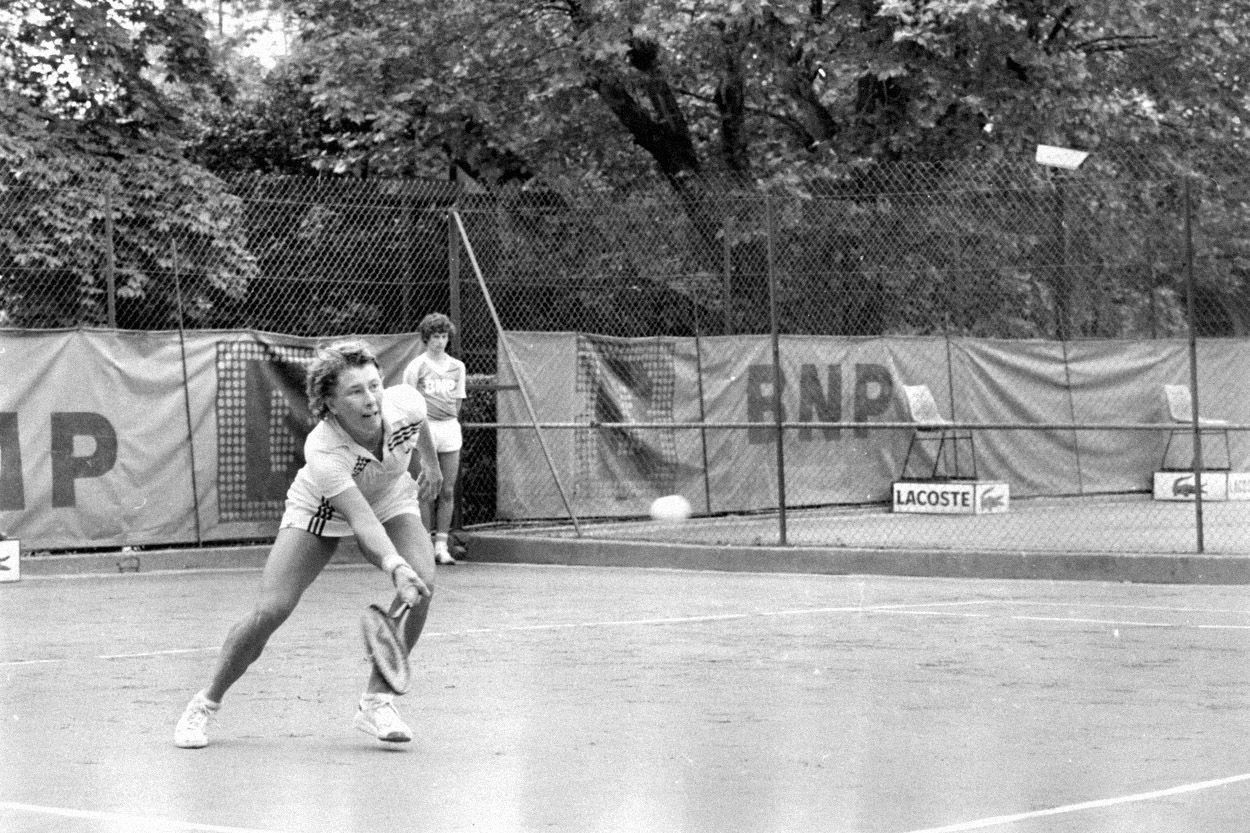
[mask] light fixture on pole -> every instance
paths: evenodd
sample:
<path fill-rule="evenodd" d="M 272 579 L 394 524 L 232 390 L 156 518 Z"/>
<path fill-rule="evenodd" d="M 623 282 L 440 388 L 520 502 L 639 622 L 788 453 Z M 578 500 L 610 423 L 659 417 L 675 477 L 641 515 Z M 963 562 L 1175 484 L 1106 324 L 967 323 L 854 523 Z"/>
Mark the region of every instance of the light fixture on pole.
<path fill-rule="evenodd" d="M 1085 160 L 1089 156 L 1088 152 L 1050 145 L 1038 144 L 1036 151 L 1036 162 L 1043 165 L 1070 170 L 1076 170 Z"/>

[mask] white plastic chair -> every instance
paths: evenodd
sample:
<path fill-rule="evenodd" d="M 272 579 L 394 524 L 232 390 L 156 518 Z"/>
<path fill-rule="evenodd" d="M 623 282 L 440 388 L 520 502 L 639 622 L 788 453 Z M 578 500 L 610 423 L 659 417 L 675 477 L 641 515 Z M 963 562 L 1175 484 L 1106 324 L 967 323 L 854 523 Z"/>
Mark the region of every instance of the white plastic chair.
<path fill-rule="evenodd" d="M 1178 426 L 1170 430 L 1167 444 L 1164 451 L 1161 467 L 1163 471 L 1187 471 L 1193 469 L 1193 458 L 1187 467 L 1169 467 L 1167 463 L 1169 451 L 1174 439 L 1178 434 L 1192 436 L 1193 428 L 1193 412 L 1190 388 L 1185 385 L 1163 385 L 1170 419 Z M 1198 420 L 1199 442 L 1204 434 L 1222 434 L 1224 445 L 1225 465 L 1219 467 L 1209 466 L 1204 458 L 1204 469 L 1226 471 L 1231 469 L 1231 458 L 1227 424 L 1227 420 L 1208 418 L 1199 415 Z"/>
<path fill-rule="evenodd" d="M 975 444 L 971 430 L 952 428 L 952 422 L 942 415 L 932 394 L 927 385 L 902 385 L 909 418 L 916 426 L 906 454 L 900 479 L 908 480 L 908 468 L 913 452 L 919 446 L 922 450 L 926 444 L 937 444 L 933 454 L 933 465 L 926 479 L 967 479 L 962 470 L 958 444 L 966 443 L 968 447 L 966 456 L 971 468 L 971 480 L 977 478 Z M 950 465 L 952 456 L 954 465 Z"/>

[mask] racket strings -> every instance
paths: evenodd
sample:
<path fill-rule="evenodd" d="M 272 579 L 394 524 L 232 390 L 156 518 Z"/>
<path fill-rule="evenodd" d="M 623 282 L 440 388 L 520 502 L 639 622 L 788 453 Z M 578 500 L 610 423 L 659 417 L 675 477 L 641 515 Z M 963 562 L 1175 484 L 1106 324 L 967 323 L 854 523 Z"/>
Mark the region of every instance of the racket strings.
<path fill-rule="evenodd" d="M 408 687 L 410 673 L 406 649 L 399 624 L 381 608 L 372 604 L 362 619 L 362 629 L 368 658 L 388 685 L 397 693 L 403 693 Z"/>

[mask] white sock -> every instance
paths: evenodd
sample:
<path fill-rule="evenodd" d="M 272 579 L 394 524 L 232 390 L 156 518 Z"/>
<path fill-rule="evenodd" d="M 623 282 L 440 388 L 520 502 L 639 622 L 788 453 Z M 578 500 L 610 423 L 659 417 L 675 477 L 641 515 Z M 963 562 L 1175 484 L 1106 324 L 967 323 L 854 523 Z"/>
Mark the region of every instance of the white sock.
<path fill-rule="evenodd" d="M 196 693 L 194 700 L 195 699 L 199 700 L 209 711 L 215 711 L 219 709 L 222 704 L 218 701 L 213 701 L 208 698 L 206 694 L 206 690 L 202 690 Z"/>

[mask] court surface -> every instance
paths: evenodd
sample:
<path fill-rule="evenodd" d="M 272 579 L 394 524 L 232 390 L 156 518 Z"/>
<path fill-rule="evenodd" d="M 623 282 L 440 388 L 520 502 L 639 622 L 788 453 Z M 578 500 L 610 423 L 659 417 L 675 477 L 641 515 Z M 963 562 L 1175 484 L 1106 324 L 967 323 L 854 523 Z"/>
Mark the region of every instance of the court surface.
<path fill-rule="evenodd" d="M 365 671 L 356 620 L 364 604 L 385 597 L 386 578 L 365 566 L 332 567 L 316 582 L 264 655 L 228 696 L 204 750 L 176 750 L 171 730 L 188 696 L 203 684 L 225 630 L 251 603 L 259 574 L 250 570 L 33 578 L 0 587 L 0 829 L 7 833 L 133 831 L 498 831 L 605 832 L 746 831 L 1080 833 L 1242 833 L 1250 800 L 1250 670 L 1250 587 L 927 579 L 477 564 L 443 568 L 426 635 L 416 650 L 416 683 L 400 707 L 419 735 L 413 744 L 387 749 L 350 726 Z"/>
<path fill-rule="evenodd" d="M 980 515 L 899 514 L 884 506 L 806 508 L 787 512 L 787 544 L 803 547 L 915 549 L 948 552 L 968 550 L 1073 553 L 1196 553 L 1197 529 L 1194 503 L 1155 501 L 1144 495 L 1094 495 L 1064 498 L 1032 498 L 1013 501 L 1009 513 Z M 570 523 L 506 530 L 510 536 L 528 534 L 595 539 L 643 540 L 723 546 L 773 546 L 779 543 L 780 531 L 777 513 L 699 517 L 679 524 L 652 521 L 584 520 L 576 532 Z M 1245 555 L 1250 553 L 1250 501 L 1206 501 L 1203 511 L 1203 552 L 1215 555 Z"/>

